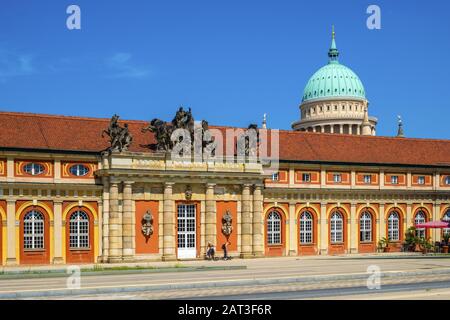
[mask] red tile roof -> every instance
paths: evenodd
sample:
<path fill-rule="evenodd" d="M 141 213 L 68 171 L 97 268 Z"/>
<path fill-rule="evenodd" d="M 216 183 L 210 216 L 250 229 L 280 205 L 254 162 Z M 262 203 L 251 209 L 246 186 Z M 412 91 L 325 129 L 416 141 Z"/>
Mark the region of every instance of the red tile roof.
<path fill-rule="evenodd" d="M 280 130 L 280 159 L 288 161 L 303 161 L 375 164 L 417 165 L 450 167 L 450 140 L 397 138 L 398 137 L 379 137 L 332 134 L 299 132 Z M 99 152 L 108 148 L 108 137 L 101 138 L 102 131 L 108 127 L 109 119 L 64 116 L 24 113 L 0 112 L 0 148 L 10 148 L 89 152 Z M 128 123 L 130 131 L 133 136 L 133 141 L 130 151 L 143 152 L 151 152 L 148 146 L 156 141 L 150 132 L 142 133 L 140 129 L 147 125 L 148 121 L 121 120 L 120 123 Z M 225 127 L 215 127 L 221 129 Z"/>

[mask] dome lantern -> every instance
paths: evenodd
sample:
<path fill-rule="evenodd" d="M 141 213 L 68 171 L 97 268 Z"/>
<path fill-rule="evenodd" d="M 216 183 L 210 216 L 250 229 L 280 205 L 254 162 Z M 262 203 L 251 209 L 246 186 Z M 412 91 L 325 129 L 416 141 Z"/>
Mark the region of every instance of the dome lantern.
<path fill-rule="evenodd" d="M 338 63 L 339 52 L 337 49 L 336 43 L 335 40 L 335 35 L 334 24 L 332 27 L 332 41 L 331 46 L 328 53 L 329 61 L 329 63 Z"/>

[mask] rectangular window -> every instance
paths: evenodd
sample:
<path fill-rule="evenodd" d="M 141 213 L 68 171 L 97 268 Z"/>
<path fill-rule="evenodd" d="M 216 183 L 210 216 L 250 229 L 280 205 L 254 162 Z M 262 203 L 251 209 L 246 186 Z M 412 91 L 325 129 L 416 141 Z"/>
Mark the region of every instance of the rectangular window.
<path fill-rule="evenodd" d="M 302 176 L 302 180 L 304 183 L 308 183 L 311 182 L 311 175 L 308 173 L 303 173 Z"/>
<path fill-rule="evenodd" d="M 333 174 L 333 179 L 334 183 L 341 183 L 342 181 L 342 175 L 340 174 Z"/>
<path fill-rule="evenodd" d="M 391 176 L 391 184 L 398 184 L 398 176 Z"/>
<path fill-rule="evenodd" d="M 418 184 L 423 185 L 425 184 L 425 177 L 423 176 L 419 176 L 418 179 Z"/>
<path fill-rule="evenodd" d="M 371 175 L 364 175 L 364 183 L 367 184 L 371 184 Z"/>
<path fill-rule="evenodd" d="M 272 176 L 272 181 L 279 181 L 279 173 L 277 172 L 278 173 L 273 173 Z"/>

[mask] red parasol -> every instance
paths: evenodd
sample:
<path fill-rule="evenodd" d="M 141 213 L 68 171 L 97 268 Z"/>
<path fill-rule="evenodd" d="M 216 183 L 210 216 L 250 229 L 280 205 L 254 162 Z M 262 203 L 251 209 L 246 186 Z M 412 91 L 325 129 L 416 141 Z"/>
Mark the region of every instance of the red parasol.
<path fill-rule="evenodd" d="M 415 225 L 416 228 L 436 228 L 434 229 L 443 228 L 449 228 L 449 224 L 448 222 L 440 221 L 431 221 L 427 222 L 418 224 Z"/>

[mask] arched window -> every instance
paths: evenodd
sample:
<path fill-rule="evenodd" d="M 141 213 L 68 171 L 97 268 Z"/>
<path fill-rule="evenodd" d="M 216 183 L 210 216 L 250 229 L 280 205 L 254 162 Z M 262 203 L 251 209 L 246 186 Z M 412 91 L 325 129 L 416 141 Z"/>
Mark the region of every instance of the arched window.
<path fill-rule="evenodd" d="M 83 211 L 75 211 L 70 215 L 69 226 L 70 236 L 69 240 L 70 244 L 70 248 L 76 249 L 83 248 L 89 248 L 89 217 L 87 213 Z"/>
<path fill-rule="evenodd" d="M 363 213 L 362 214 L 360 218 L 360 241 L 363 242 L 371 242 L 372 240 L 372 216 L 369 211 L 368 213 L 367 211 Z"/>
<path fill-rule="evenodd" d="M 391 241 L 399 241 L 400 239 L 400 221 L 399 214 L 395 211 L 394 211 L 389 214 L 388 219 L 388 239 Z"/>
<path fill-rule="evenodd" d="M 300 216 L 300 244 L 309 244 L 313 243 L 313 217 L 311 213 L 307 211 L 304 211 Z"/>
<path fill-rule="evenodd" d="M 450 209 L 448 209 L 445 214 L 442 220 L 448 222 L 450 222 Z M 443 233 L 450 233 L 450 228 L 444 228 L 443 231 Z"/>
<path fill-rule="evenodd" d="M 419 211 L 418 211 L 415 217 L 415 225 L 425 223 L 426 221 L 426 217 L 425 213 L 421 210 Z M 416 236 L 421 238 L 425 238 L 425 228 L 416 228 Z"/>
<path fill-rule="evenodd" d="M 281 217 L 279 213 L 275 211 L 273 211 L 269 213 L 267 221 L 267 242 L 269 245 L 276 244 L 281 244 Z"/>
<path fill-rule="evenodd" d="M 44 249 L 44 217 L 42 213 L 35 210 L 31 210 L 25 215 L 23 224 L 24 226 L 23 234 L 24 240 L 24 249 L 32 250 L 33 249 Z"/>
<path fill-rule="evenodd" d="M 342 214 L 336 211 L 331 215 L 330 224 L 330 237 L 331 243 L 339 243 L 343 242 L 343 219 Z"/>

